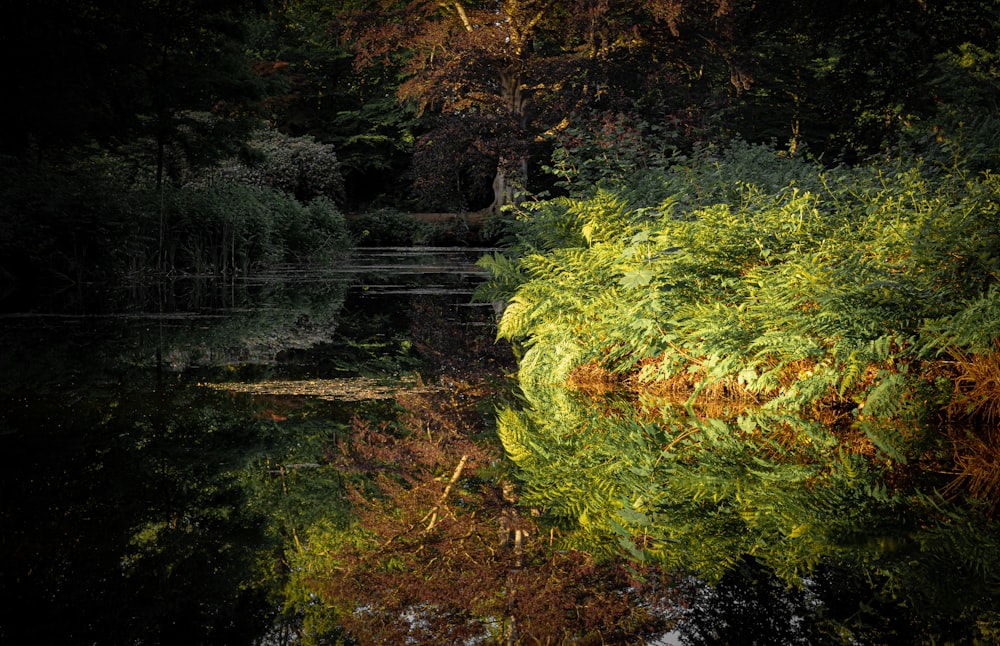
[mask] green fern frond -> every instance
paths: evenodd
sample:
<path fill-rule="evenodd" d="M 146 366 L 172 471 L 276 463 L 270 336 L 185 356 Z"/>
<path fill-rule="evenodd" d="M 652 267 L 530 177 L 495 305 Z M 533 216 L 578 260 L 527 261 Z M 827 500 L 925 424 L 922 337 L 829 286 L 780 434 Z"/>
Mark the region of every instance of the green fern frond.
<path fill-rule="evenodd" d="M 525 418 L 509 408 L 498 410 L 496 416 L 497 433 L 507 455 L 514 463 L 526 469 L 535 458 L 535 454 L 529 446 L 528 440 L 529 436 L 528 427 Z"/>

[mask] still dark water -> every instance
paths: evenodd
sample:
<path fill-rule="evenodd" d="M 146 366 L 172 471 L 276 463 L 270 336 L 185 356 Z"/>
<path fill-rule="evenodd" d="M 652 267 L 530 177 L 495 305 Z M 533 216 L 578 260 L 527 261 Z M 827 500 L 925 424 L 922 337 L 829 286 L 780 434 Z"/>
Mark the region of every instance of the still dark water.
<path fill-rule="evenodd" d="M 340 522 L 348 511 L 338 473 L 325 467 L 324 454 L 353 417 L 391 415 L 393 389 L 436 380 L 442 374 L 490 369 L 494 311 L 488 304 L 470 304 L 473 289 L 485 276 L 473 263 L 488 250 L 463 248 L 365 248 L 338 265 L 325 268 L 285 268 L 234 283 L 189 279 L 116 291 L 74 289 L 56 294 L 8 294 L 0 303 L 0 581 L 3 596 L 0 641 L 5 644 L 231 644 L 280 641 L 288 632 L 275 626 L 282 574 L 279 555 L 296 522 Z M 287 481 L 300 478 L 292 496 Z"/>

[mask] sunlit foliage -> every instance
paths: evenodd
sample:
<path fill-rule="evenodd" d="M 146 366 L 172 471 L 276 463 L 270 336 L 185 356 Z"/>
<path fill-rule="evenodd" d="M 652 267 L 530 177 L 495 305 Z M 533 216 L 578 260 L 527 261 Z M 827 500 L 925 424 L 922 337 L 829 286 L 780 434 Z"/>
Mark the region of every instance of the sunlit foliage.
<path fill-rule="evenodd" d="M 750 554 L 793 584 L 827 563 L 862 570 L 879 581 L 881 594 L 904 601 L 930 624 L 944 617 L 973 617 L 990 606 L 999 535 L 992 519 L 1000 478 L 995 470 L 997 367 L 998 179 L 989 173 L 976 176 L 902 164 L 827 170 L 736 142 L 729 150 L 708 150 L 700 157 L 573 197 L 536 203 L 513 228 L 519 240 L 517 263 L 487 257 L 483 262 L 497 277 L 482 296 L 509 299 L 498 333 L 524 346 L 518 376 L 529 406 L 500 414 L 500 438 L 525 479 L 527 499 L 577 530 L 573 544 L 717 578 Z M 611 390 L 626 396 L 627 406 L 601 398 Z M 947 584 L 933 584 L 945 562 L 950 564 Z"/>

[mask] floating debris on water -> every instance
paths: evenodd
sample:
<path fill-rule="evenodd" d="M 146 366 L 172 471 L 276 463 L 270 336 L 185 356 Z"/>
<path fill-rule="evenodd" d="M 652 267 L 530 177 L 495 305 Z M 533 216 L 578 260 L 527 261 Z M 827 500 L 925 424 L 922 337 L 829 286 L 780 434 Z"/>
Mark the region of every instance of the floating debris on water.
<path fill-rule="evenodd" d="M 420 378 L 416 377 L 404 377 L 389 383 L 364 377 L 333 379 L 295 380 L 272 380 L 251 383 L 242 382 L 202 383 L 198 385 L 211 389 L 260 395 L 291 395 L 315 397 L 323 400 L 358 401 L 393 398 L 399 393 L 429 393 L 440 389 L 426 386 Z"/>

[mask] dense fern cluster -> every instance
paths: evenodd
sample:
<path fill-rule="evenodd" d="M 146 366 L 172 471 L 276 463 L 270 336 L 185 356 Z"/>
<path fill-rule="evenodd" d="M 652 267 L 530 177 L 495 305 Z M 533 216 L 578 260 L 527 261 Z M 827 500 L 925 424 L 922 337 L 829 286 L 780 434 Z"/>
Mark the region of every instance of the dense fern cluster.
<path fill-rule="evenodd" d="M 500 413 L 499 427 L 507 452 L 521 468 L 531 502 L 568 523 L 576 540 L 596 551 L 613 550 L 716 578 L 749 553 L 792 582 L 825 565 L 860 568 L 888 592 L 934 612 L 976 612 L 994 603 L 1000 534 L 990 519 L 1000 489 L 998 420 L 1000 312 L 1000 178 L 991 174 L 969 177 L 928 168 L 893 166 L 827 170 L 759 148 L 737 145 L 725 153 L 689 160 L 627 184 L 605 184 L 586 194 L 538 203 L 516 223 L 516 261 L 491 256 L 481 261 L 496 277 L 482 296 L 510 301 L 499 324 L 499 335 L 524 345 L 518 376 L 529 406 Z M 558 385 L 593 392 L 615 386 L 628 394 L 629 406 L 582 398 Z M 932 583 L 946 563 L 961 593 Z"/>
<path fill-rule="evenodd" d="M 522 383 L 563 383 L 573 368 L 591 362 L 645 384 L 677 384 L 690 388 L 690 404 L 704 391 L 752 399 L 762 412 L 819 415 L 822 410 L 853 413 L 851 428 L 860 427 L 892 459 L 903 462 L 908 456 L 878 439 L 880 422 L 901 419 L 926 422 L 957 394 L 946 381 L 955 374 L 957 353 L 979 357 L 993 353 L 1000 334 L 996 273 L 1000 259 L 1000 178 L 991 174 L 974 179 L 932 178 L 918 168 L 803 173 L 804 162 L 774 158 L 770 165 L 779 176 L 769 189 L 759 181 L 732 178 L 729 158 L 693 169 L 689 166 L 662 175 L 664 198 L 652 206 L 631 202 L 624 191 L 597 190 L 591 197 L 545 201 L 530 216 L 544 232 L 526 243 L 517 264 L 494 256 L 481 262 L 495 273 L 489 298 L 510 297 L 498 331 L 502 337 L 522 341 L 527 348 L 519 372 Z M 742 148 L 728 154 L 737 160 L 760 156 L 760 150 Z M 540 239 L 559 231 L 563 242 Z"/>

